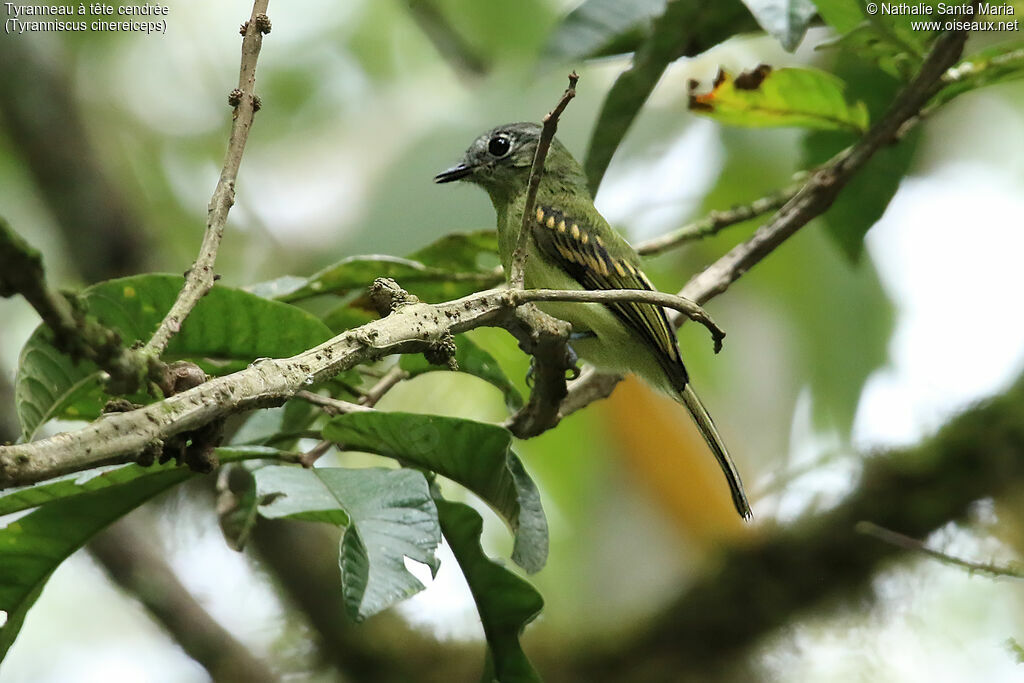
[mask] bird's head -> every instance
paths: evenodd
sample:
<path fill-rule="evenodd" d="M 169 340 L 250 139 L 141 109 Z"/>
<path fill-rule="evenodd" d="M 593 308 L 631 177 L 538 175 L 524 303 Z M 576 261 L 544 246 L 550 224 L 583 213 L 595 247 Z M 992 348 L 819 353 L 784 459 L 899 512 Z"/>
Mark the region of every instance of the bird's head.
<path fill-rule="evenodd" d="M 442 183 L 464 180 L 481 186 L 492 195 L 512 196 L 526 189 L 542 126 L 533 123 L 521 122 L 499 126 L 477 137 L 467 150 L 460 163 L 434 177 L 435 182 Z M 578 165 L 563 145 L 557 139 L 552 141 L 545 163 L 545 175 L 550 176 L 581 173 Z"/>

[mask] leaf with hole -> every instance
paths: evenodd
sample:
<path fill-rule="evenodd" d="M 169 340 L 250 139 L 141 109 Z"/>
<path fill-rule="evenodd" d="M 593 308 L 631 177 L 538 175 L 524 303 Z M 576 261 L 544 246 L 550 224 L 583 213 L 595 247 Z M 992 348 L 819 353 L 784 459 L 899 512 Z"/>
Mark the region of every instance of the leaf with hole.
<path fill-rule="evenodd" d="M 324 437 L 342 445 L 345 449 L 376 453 L 441 474 L 474 492 L 496 511 L 507 523 L 515 535 L 512 560 L 529 572 L 536 572 L 545 564 L 548 548 L 548 530 L 538 490 L 511 448 L 512 435 L 505 429 L 495 425 L 448 417 L 406 413 L 358 412 L 334 417 L 323 429 Z"/>
<path fill-rule="evenodd" d="M 344 528 L 339 555 L 344 603 L 350 617 L 359 622 L 422 590 L 423 584 L 406 569 L 404 558 L 427 564 L 435 574 L 439 564 L 434 553 L 441 539 L 437 512 L 422 473 L 409 469 L 363 469 L 325 468 L 305 469 L 298 467 L 268 466 L 255 471 L 261 515 L 271 518 L 285 518 L 329 523 Z"/>

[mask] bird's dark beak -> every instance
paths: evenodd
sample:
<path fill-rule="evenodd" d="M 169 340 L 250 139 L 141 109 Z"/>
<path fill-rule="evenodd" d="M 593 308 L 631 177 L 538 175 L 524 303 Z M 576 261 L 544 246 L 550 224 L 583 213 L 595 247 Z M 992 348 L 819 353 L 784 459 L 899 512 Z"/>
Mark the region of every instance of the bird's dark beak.
<path fill-rule="evenodd" d="M 460 164 L 444 171 L 435 176 L 434 181 L 437 183 L 447 183 L 463 179 L 473 172 L 473 168 L 464 163 Z"/>

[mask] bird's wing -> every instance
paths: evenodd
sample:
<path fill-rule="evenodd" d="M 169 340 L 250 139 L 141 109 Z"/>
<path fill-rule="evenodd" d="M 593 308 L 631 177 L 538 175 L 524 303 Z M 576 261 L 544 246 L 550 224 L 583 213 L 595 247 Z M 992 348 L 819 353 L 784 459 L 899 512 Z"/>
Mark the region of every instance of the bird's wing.
<path fill-rule="evenodd" d="M 541 206 L 536 209 L 531 226 L 535 242 L 542 253 L 588 290 L 625 289 L 649 290 L 654 291 L 654 287 L 644 273 L 631 260 L 615 257 L 609 250 L 604 241 L 586 221 L 549 206 Z M 688 380 L 687 372 L 682 362 L 672 328 L 662 307 L 651 304 L 628 302 L 604 303 L 625 325 L 635 331 L 653 351 L 676 389 L 682 390 Z"/>

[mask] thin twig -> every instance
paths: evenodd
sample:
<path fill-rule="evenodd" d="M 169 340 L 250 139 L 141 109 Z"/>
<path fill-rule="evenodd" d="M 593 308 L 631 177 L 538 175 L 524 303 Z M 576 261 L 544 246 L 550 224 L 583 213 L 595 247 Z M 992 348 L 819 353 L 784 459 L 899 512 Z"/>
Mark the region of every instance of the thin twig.
<path fill-rule="evenodd" d="M 369 389 L 361 396 L 358 402 L 361 406 L 374 407 L 386 393 L 399 383 L 409 377 L 409 373 L 397 365 L 391 368 Z"/>
<path fill-rule="evenodd" d="M 680 291 L 680 295 L 700 305 L 727 290 L 729 286 L 814 218 L 823 213 L 830 207 L 841 190 L 878 150 L 892 141 L 942 87 L 944 74 L 959 58 L 968 34 L 964 31 L 950 31 L 943 34 L 937 39 L 918 73 L 894 100 L 887 113 L 853 146 L 841 152 L 813 173 L 802 189 L 748 239 L 735 247 L 695 277 Z M 571 385 L 561 411 L 563 417 L 609 395 L 617 382 L 615 378 L 601 373 L 590 373 Z"/>
<path fill-rule="evenodd" d="M 658 254 L 686 243 L 714 235 L 726 228 L 777 210 L 791 200 L 803 186 L 808 175 L 805 171 L 797 174 L 794 184 L 757 199 L 748 204 L 740 205 L 724 211 L 713 211 L 706 216 L 667 234 L 648 240 L 637 245 L 636 250 L 642 256 Z"/>
<path fill-rule="evenodd" d="M 576 93 L 575 88 L 580 77 L 574 71 L 568 75 L 569 84 L 555 108 L 543 118 L 542 127 L 530 173 L 523 217 L 516 242 L 516 247 L 510 265 L 509 284 L 512 289 L 522 289 L 524 280 L 524 270 L 528 253 L 527 249 L 530 217 L 533 215 L 537 192 L 543 175 L 544 164 L 551 142 L 557 129 L 559 117 Z"/>
<path fill-rule="evenodd" d="M 198 257 L 186 275 L 186 281 L 175 302 L 143 350 L 156 357 L 162 354 L 170 340 L 180 329 L 184 321 L 204 295 L 211 290 L 216 279 L 214 265 L 229 211 L 235 200 L 235 186 L 245 146 L 258 104 L 254 91 L 256 66 L 264 34 L 270 32 L 270 22 L 266 16 L 269 0 L 255 0 L 249 21 L 243 25 L 244 33 L 238 88 L 230 94 L 229 100 L 235 107 L 228 147 L 220 176 L 209 204 L 207 225 Z"/>
<path fill-rule="evenodd" d="M 368 412 L 373 410 L 372 408 L 355 403 L 322 395 L 307 390 L 303 390 L 295 393 L 294 397 L 305 401 L 321 408 L 330 415 L 337 415 L 355 412 Z"/>
<path fill-rule="evenodd" d="M 337 415 L 355 412 L 372 412 L 373 408 L 386 393 L 400 382 L 408 378 L 410 374 L 399 366 L 395 365 L 380 377 L 373 387 L 359 395 L 358 403 L 354 403 L 320 395 L 306 390 L 296 392 L 295 397 L 321 407 L 328 415 Z M 309 468 L 333 446 L 334 442 L 327 440 L 322 440 L 305 454 L 301 462 L 303 466 Z"/>
<path fill-rule="evenodd" d="M 1024 568 L 1019 567 L 999 565 L 992 563 L 979 563 L 958 558 L 930 548 L 922 541 L 867 521 L 860 521 L 855 526 L 855 531 L 862 534 L 867 535 L 900 548 L 921 553 L 947 564 L 963 568 L 973 573 L 977 572 L 997 577 L 1006 577 L 1018 579 L 1024 579 Z"/>

